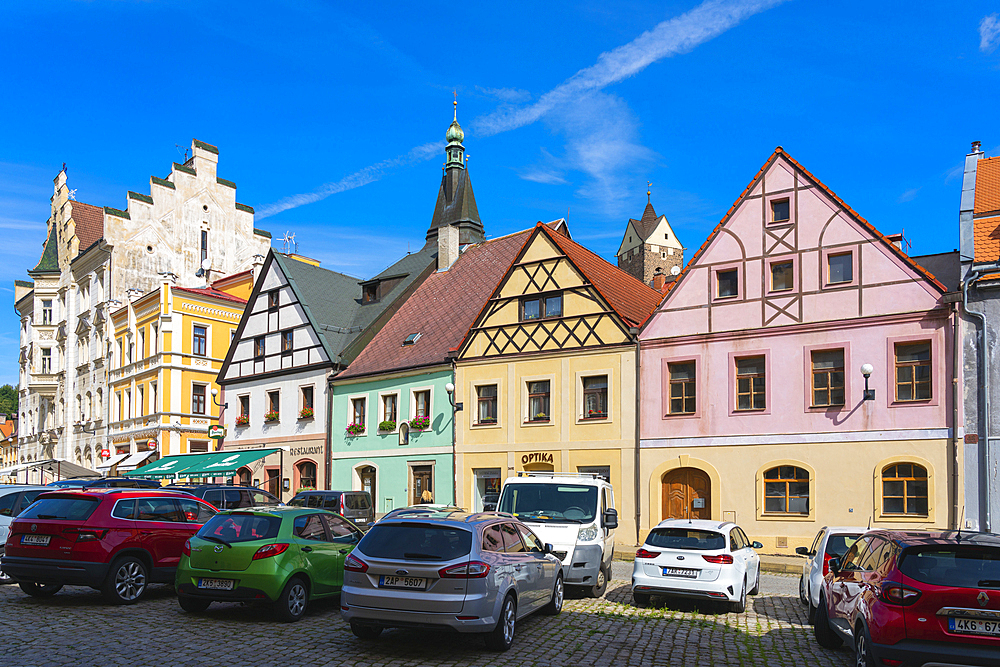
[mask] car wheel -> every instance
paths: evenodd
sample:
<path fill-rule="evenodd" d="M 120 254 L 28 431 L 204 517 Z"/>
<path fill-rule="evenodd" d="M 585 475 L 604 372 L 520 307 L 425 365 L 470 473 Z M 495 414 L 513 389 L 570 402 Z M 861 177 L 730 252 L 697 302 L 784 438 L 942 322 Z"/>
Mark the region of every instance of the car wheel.
<path fill-rule="evenodd" d="M 562 608 L 564 600 L 564 587 L 562 574 L 558 573 L 556 579 L 551 600 L 542 610 L 543 613 L 549 615 L 555 615 L 559 614 Z"/>
<path fill-rule="evenodd" d="M 178 595 L 178 601 L 179 605 L 183 611 L 190 613 L 199 613 L 205 611 L 210 605 L 212 601 L 188 596 Z"/>
<path fill-rule="evenodd" d="M 374 641 L 379 637 L 382 631 L 382 627 L 373 625 L 362 624 L 355 622 L 351 622 L 350 625 L 352 633 L 359 639 L 367 641 Z"/>
<path fill-rule="evenodd" d="M 864 625 L 859 623 L 855 636 L 856 667 L 875 667 L 876 664 L 870 648 L 871 641 L 867 630 Z"/>
<path fill-rule="evenodd" d="M 755 596 L 759 593 L 760 585 L 760 570 L 759 565 L 756 572 L 755 582 L 753 587 L 748 593 L 748 595 Z"/>
<path fill-rule="evenodd" d="M 817 611 L 817 607 L 812 604 L 810 599 L 808 603 L 807 623 L 811 625 L 815 624 Z"/>
<path fill-rule="evenodd" d="M 508 595 L 504 600 L 496 625 L 492 631 L 485 636 L 485 643 L 488 649 L 500 652 L 508 650 L 512 645 L 515 631 L 516 613 L 516 604 L 513 595 Z"/>
<path fill-rule="evenodd" d="M 127 556 L 119 559 L 113 563 L 101 592 L 109 603 L 119 605 L 134 604 L 142 598 L 147 589 L 148 576 L 145 564 L 140 560 L 134 557 Z"/>
<path fill-rule="evenodd" d="M 747 585 L 746 577 L 744 577 L 739 600 L 735 602 L 730 602 L 730 611 L 734 613 L 744 613 L 746 609 Z"/>
<path fill-rule="evenodd" d="M 800 602 L 804 605 L 809 605 L 809 599 L 808 594 L 806 590 L 805 579 L 804 573 L 800 578 L 799 585 L 799 598 Z"/>
<path fill-rule="evenodd" d="M 43 584 L 31 582 L 19 582 L 19 586 L 24 593 L 34 597 L 48 597 L 53 595 L 64 587 L 60 584 Z"/>
<path fill-rule="evenodd" d="M 308 600 L 308 591 L 306 585 L 302 579 L 295 577 L 287 583 L 278 599 L 273 605 L 278 618 L 284 622 L 296 622 L 304 615 Z"/>
<path fill-rule="evenodd" d="M 608 579 L 606 570 L 602 563 L 598 573 L 596 584 L 588 588 L 587 591 L 589 597 L 596 598 L 602 597 L 606 591 Z"/>
<path fill-rule="evenodd" d="M 646 593 L 642 593 L 633 591 L 632 596 L 634 602 L 637 607 L 647 607 L 650 603 L 651 599 L 651 595 Z"/>
<path fill-rule="evenodd" d="M 840 636 L 836 634 L 830 626 L 825 601 L 821 596 L 819 606 L 815 615 L 814 634 L 816 639 L 820 646 L 831 649 L 836 649 L 842 647 L 843 641 Z"/>

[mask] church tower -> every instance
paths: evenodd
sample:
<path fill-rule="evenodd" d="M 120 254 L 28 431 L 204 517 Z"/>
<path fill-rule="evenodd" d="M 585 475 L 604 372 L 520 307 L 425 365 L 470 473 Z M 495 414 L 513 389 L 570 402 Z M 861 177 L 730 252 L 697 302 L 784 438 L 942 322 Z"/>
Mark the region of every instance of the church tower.
<path fill-rule="evenodd" d="M 640 219 L 630 219 L 627 224 L 621 245 L 617 253 L 618 267 L 646 284 L 658 289 L 662 287 L 664 281 L 671 281 L 683 267 L 684 248 L 675 235 L 665 215 L 657 215 L 651 203 L 651 191 L 647 191 L 647 205 Z M 659 286 L 653 282 L 655 276 L 663 276 L 655 281 Z"/>
<path fill-rule="evenodd" d="M 468 171 L 464 145 L 464 132 L 457 120 L 457 101 L 454 101 L 454 118 L 446 133 L 446 161 L 438 196 L 429 230 L 426 236 L 427 243 L 436 243 L 439 228 L 451 225 L 456 226 L 459 231 L 459 243 L 463 245 L 485 241 L 484 227 L 480 219 Z"/>

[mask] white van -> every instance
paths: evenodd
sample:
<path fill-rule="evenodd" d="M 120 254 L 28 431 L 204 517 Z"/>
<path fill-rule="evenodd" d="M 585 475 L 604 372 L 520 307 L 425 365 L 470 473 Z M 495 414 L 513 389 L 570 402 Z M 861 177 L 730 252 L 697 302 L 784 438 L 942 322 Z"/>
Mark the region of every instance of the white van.
<path fill-rule="evenodd" d="M 614 531 L 618 524 L 612 485 L 597 474 L 585 473 L 546 473 L 530 472 L 509 478 L 504 481 L 496 511 L 511 514 L 530 527 L 543 542 L 552 545 L 553 553 L 561 560 L 565 586 L 585 587 L 590 596 L 599 597 L 604 594 L 610 574 L 614 548 Z"/>

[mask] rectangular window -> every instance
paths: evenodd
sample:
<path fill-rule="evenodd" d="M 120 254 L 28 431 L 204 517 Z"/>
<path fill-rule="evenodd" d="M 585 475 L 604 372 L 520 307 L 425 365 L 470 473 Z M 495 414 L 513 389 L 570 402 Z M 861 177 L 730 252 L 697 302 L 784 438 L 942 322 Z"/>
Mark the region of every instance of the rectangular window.
<path fill-rule="evenodd" d="M 133 363 L 134 359 L 134 351 L 135 345 L 130 339 L 128 346 L 128 362 L 129 364 Z"/>
<path fill-rule="evenodd" d="M 430 417 L 430 390 L 414 391 L 415 417 Z"/>
<path fill-rule="evenodd" d="M 123 398 L 122 392 L 116 392 L 117 414 L 117 420 L 120 421 L 124 420 L 125 416 Z"/>
<path fill-rule="evenodd" d="M 313 392 L 313 386 L 301 387 L 301 405 L 302 409 L 313 409 L 314 405 Z"/>
<path fill-rule="evenodd" d="M 139 331 L 139 349 L 138 351 L 140 359 L 145 358 L 146 354 L 145 350 L 146 346 L 145 328 L 141 328 Z"/>
<path fill-rule="evenodd" d="M 152 355 L 158 352 L 158 325 L 151 325 L 151 347 L 150 354 Z"/>
<path fill-rule="evenodd" d="M 556 294 L 543 297 L 528 298 L 521 301 L 521 321 L 548 318 L 561 317 L 563 313 L 562 304 L 562 294 Z"/>
<path fill-rule="evenodd" d="M 280 414 L 280 391 L 275 390 L 267 392 L 268 411 L 277 415 Z"/>
<path fill-rule="evenodd" d="M 486 385 L 477 387 L 477 424 L 481 424 L 485 425 L 497 423 L 497 385 Z"/>
<path fill-rule="evenodd" d="M 736 410 L 743 411 L 762 410 L 766 409 L 765 392 L 766 388 L 765 375 L 765 358 L 761 356 L 741 359 L 736 360 L 737 381 L 736 394 L 737 401 Z"/>
<path fill-rule="evenodd" d="M 192 412 L 196 414 L 206 415 L 206 385 L 202 384 L 194 384 L 192 391 Z"/>
<path fill-rule="evenodd" d="M 696 410 L 696 371 L 695 362 L 672 363 L 668 363 L 669 382 L 670 414 L 694 414 Z"/>
<path fill-rule="evenodd" d="M 366 400 L 364 397 L 351 399 L 352 411 L 352 423 L 361 426 L 363 430 L 366 420 Z"/>
<path fill-rule="evenodd" d="M 52 352 L 51 348 L 43 348 L 41 351 L 41 374 L 52 374 Z"/>
<path fill-rule="evenodd" d="M 721 298 L 738 296 L 738 271 L 735 269 L 718 271 L 716 275 L 717 279 L 717 297 Z"/>
<path fill-rule="evenodd" d="M 254 359 L 262 359 L 265 355 L 265 336 L 258 336 L 254 338 Z"/>
<path fill-rule="evenodd" d="M 154 415 L 158 410 L 158 385 L 155 381 L 150 384 L 151 391 L 149 412 Z"/>
<path fill-rule="evenodd" d="M 528 382 L 528 421 L 535 422 L 546 422 L 550 420 L 550 383 L 547 379 L 543 381 Z"/>
<path fill-rule="evenodd" d="M 840 406 L 845 405 L 845 393 L 844 350 L 815 351 L 811 352 L 813 407 Z"/>
<path fill-rule="evenodd" d="M 279 304 L 279 290 L 272 290 L 267 293 L 268 307 L 269 310 L 274 310 L 278 308 Z"/>
<path fill-rule="evenodd" d="M 52 300 L 42 300 L 42 325 L 51 325 L 53 322 L 53 317 Z"/>
<path fill-rule="evenodd" d="M 145 409 L 145 388 L 141 384 L 138 388 L 137 412 L 137 416 L 143 416 L 147 413 Z"/>
<path fill-rule="evenodd" d="M 250 396 L 248 395 L 238 396 L 239 408 L 239 416 L 244 417 L 249 417 L 250 409 Z"/>
<path fill-rule="evenodd" d="M 853 281 L 853 258 L 851 252 L 833 255 L 829 255 L 827 259 L 828 267 L 828 284 L 849 283 Z"/>
<path fill-rule="evenodd" d="M 771 212 L 772 214 L 771 221 L 776 223 L 781 222 L 788 222 L 790 219 L 790 204 L 789 199 L 784 199 L 780 200 L 775 200 L 771 202 Z"/>
<path fill-rule="evenodd" d="M 608 400 L 608 378 L 606 375 L 596 376 L 583 378 L 584 419 L 606 419 L 608 415 L 607 398 Z"/>
<path fill-rule="evenodd" d="M 895 344 L 896 388 L 896 401 L 910 401 L 927 400 L 932 397 L 931 384 L 931 349 L 930 342 Z"/>
<path fill-rule="evenodd" d="M 785 291 L 793 289 L 794 284 L 793 275 L 794 262 L 788 261 L 786 262 L 778 262 L 771 264 L 771 291 Z"/>
<path fill-rule="evenodd" d="M 208 257 L 208 230 L 202 230 L 200 235 L 200 239 L 201 261 L 204 262 Z"/>
<path fill-rule="evenodd" d="M 293 331 L 282 331 L 281 334 L 281 350 L 283 354 L 291 354 L 293 347 Z"/>
<path fill-rule="evenodd" d="M 396 423 L 398 419 L 398 394 L 388 394 L 381 397 L 382 403 L 382 421 L 386 421 Z"/>
<path fill-rule="evenodd" d="M 363 304 L 373 303 L 378 300 L 378 283 L 371 283 L 369 284 L 363 285 Z"/>
<path fill-rule="evenodd" d="M 192 353 L 197 356 L 207 356 L 207 327 L 198 325 L 194 325 L 193 330 L 193 340 Z"/>

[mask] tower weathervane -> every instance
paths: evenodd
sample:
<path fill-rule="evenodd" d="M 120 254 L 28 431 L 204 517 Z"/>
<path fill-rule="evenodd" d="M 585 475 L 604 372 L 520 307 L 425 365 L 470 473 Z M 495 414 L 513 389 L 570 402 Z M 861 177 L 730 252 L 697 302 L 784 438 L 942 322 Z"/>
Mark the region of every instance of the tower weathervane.
<path fill-rule="evenodd" d="M 647 203 L 651 203 L 651 182 L 647 180 L 647 188 L 648 186 L 647 195 Z"/>
<path fill-rule="evenodd" d="M 453 91 L 454 98 L 453 105 L 454 111 L 453 120 L 457 121 L 457 89 Z"/>

